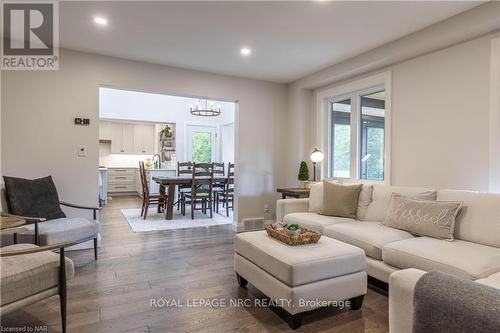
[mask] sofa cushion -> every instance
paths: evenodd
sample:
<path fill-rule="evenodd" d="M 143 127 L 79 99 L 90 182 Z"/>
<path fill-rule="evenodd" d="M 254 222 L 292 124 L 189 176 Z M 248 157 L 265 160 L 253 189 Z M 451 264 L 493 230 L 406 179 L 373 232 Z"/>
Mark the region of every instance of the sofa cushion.
<path fill-rule="evenodd" d="M 447 190 L 439 190 L 437 194 L 437 200 L 456 201 L 464 201 L 463 209 L 457 217 L 454 234 L 455 238 L 463 240 L 491 246 L 500 247 L 500 193 L 490 193 L 469 191 Z"/>
<path fill-rule="evenodd" d="M 365 220 L 366 212 L 371 202 L 372 196 L 373 184 L 369 183 L 361 183 L 363 184 L 358 200 L 358 206 L 356 212 L 356 219 L 361 220 Z M 309 197 L 309 212 L 320 213 L 322 209 L 323 205 L 323 182 L 318 182 L 311 185 L 311 189 Z M 356 183 L 346 183 L 349 184 L 358 184 Z"/>
<path fill-rule="evenodd" d="M 427 200 L 436 200 L 436 191 L 431 189 L 412 187 L 400 187 L 381 184 L 374 184 L 373 187 L 371 203 L 367 208 L 364 220 L 369 221 L 375 221 L 382 222 L 384 219 L 393 193 L 395 193 L 420 199 Z"/>
<path fill-rule="evenodd" d="M 62 218 L 39 223 L 39 236 L 40 244 L 44 245 L 67 241 L 71 241 L 78 242 L 85 239 L 88 239 L 98 234 L 100 230 L 100 225 L 98 221 L 82 218 Z M 34 224 L 24 226 L 34 234 Z M 20 239 L 24 241 L 24 237 L 28 236 L 32 238 L 32 235 L 20 235 Z"/>
<path fill-rule="evenodd" d="M 500 271 L 498 272 L 481 279 L 476 280 L 476 282 L 493 287 L 499 289 L 500 289 Z"/>
<path fill-rule="evenodd" d="M 358 201 L 358 205 L 356 213 L 356 219 L 363 221 L 367 220 L 366 219 L 366 216 L 367 210 L 369 206 L 371 203 L 372 198 L 373 186 L 372 184 L 363 184 L 363 186 L 359 195 Z"/>
<path fill-rule="evenodd" d="M 427 271 L 440 271 L 469 279 L 476 279 L 488 276 L 500 270 L 500 249 L 479 244 L 458 240 L 452 241 L 442 240 L 426 237 L 417 237 L 386 244 L 382 250 L 382 258 L 385 263 L 401 269 L 410 268 L 415 268 Z"/>
<path fill-rule="evenodd" d="M 312 184 L 310 188 L 309 203 L 309 212 L 318 213 L 320 213 L 322 209 L 323 203 L 323 182 L 319 182 Z"/>
<path fill-rule="evenodd" d="M 421 200 L 408 197 L 393 193 L 383 224 L 386 226 L 410 232 L 415 235 L 426 236 L 442 239 L 446 239 L 453 240 L 453 233 L 455 225 L 455 220 L 464 202 L 458 201 L 449 201 Z"/>
<path fill-rule="evenodd" d="M 9 210 L 12 214 L 25 216 L 40 217 L 50 220 L 65 217 L 65 213 L 61 210 L 57 191 L 51 176 L 32 180 L 27 179 L 3 176 L 5 185 Z"/>
<path fill-rule="evenodd" d="M 50 251 L 5 257 L 0 261 L 1 267 L 1 306 L 14 302 L 54 287 L 58 286 L 59 274 L 59 255 Z M 25 249 L 35 248 L 38 246 L 31 244 L 18 244 L 2 247 L 2 251 L 24 250 Z M 66 258 L 66 276 L 68 280 L 74 276 L 74 268 L 73 263 L 70 259 Z"/>
<path fill-rule="evenodd" d="M 413 235 L 405 231 L 392 228 L 381 225 L 379 222 L 354 222 L 352 223 L 344 223 L 325 226 L 323 230 L 324 235 L 347 243 L 361 248 L 365 251 L 366 255 L 375 259 L 382 260 L 382 250 L 383 246 L 391 242 L 415 237 Z"/>
<path fill-rule="evenodd" d="M 359 194 L 362 188 L 362 184 L 346 185 L 331 183 L 324 181 L 323 188 L 323 206 L 321 214 L 325 215 L 351 218 L 355 218 L 358 205 Z"/>
<path fill-rule="evenodd" d="M 354 219 L 338 217 L 328 216 L 318 214 L 314 213 L 304 212 L 298 212 L 285 215 L 283 222 L 290 224 L 298 224 L 303 227 L 308 229 L 323 234 L 323 227 L 330 225 L 340 223 L 355 222 Z"/>
<path fill-rule="evenodd" d="M 363 251 L 358 248 L 327 237 L 321 237 L 318 243 L 298 246 L 288 246 L 273 238 L 268 236 L 265 231 L 256 231 L 236 234 L 234 241 L 235 252 L 282 282 L 289 286 L 297 286 L 362 271 L 366 269 L 366 259 Z"/>

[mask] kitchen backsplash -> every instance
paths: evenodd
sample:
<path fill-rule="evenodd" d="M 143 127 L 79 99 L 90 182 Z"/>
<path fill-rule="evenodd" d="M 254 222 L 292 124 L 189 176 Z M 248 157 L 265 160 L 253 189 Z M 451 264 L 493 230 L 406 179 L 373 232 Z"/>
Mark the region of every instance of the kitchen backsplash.
<path fill-rule="evenodd" d="M 111 147 L 110 143 L 104 143 L 100 142 L 99 145 L 99 165 L 107 167 L 139 167 L 139 161 L 144 161 L 148 158 L 152 158 L 152 156 L 144 155 L 117 154 L 111 154 Z M 163 167 L 171 167 L 170 162 L 165 162 L 168 164 Z M 175 166 L 175 161 L 174 159 L 173 164 L 171 164 Z"/>

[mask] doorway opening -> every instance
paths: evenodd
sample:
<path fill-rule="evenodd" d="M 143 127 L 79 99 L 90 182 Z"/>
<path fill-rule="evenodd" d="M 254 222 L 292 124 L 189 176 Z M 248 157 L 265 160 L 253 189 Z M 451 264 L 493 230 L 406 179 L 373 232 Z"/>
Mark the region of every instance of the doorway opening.
<path fill-rule="evenodd" d="M 134 231 L 146 231 L 170 229 L 177 224 L 191 227 L 187 220 L 191 220 L 190 210 L 194 207 L 193 226 L 232 223 L 234 217 L 235 197 L 234 193 L 235 119 L 236 103 L 215 99 L 180 96 L 104 87 L 99 87 L 99 153 L 100 195 L 102 203 L 106 204 L 110 198 L 114 198 L 114 203 L 126 197 L 136 197 L 138 204 L 137 210 L 122 210 L 123 214 Z M 198 197 L 192 200 L 191 190 L 193 182 L 186 179 L 196 177 L 196 164 L 204 163 L 205 171 L 208 164 L 214 168 L 212 184 L 207 183 L 201 187 L 212 188 L 206 198 Z M 144 224 L 145 220 L 155 223 Z M 156 199 L 146 203 L 151 197 Z M 139 166 L 144 165 L 144 172 Z M 176 188 L 172 194 L 171 188 Z"/>

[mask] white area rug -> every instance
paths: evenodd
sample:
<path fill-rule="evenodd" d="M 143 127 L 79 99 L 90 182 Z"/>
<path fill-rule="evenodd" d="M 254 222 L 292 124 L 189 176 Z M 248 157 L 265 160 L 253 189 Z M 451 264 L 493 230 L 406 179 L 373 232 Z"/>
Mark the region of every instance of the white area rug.
<path fill-rule="evenodd" d="M 178 229 L 204 227 L 219 225 L 232 224 L 232 214 L 228 217 L 213 212 L 213 219 L 199 211 L 195 211 L 195 219 L 191 221 L 189 208 L 187 208 L 186 217 L 179 213 L 181 212 L 174 209 L 174 213 L 173 220 L 165 220 L 165 217 L 163 213 L 158 214 L 155 208 L 151 207 L 148 212 L 147 219 L 145 220 L 140 216 L 141 208 L 123 209 L 121 211 L 133 232 L 143 232 Z"/>

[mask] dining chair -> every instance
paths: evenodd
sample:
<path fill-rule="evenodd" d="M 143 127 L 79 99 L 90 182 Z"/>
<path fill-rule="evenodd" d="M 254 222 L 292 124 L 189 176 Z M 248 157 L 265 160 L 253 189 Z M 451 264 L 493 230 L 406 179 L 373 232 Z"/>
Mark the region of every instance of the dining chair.
<path fill-rule="evenodd" d="M 228 171 L 224 191 L 217 194 L 216 199 L 216 211 L 218 214 L 219 208 L 219 202 L 221 199 L 223 203 L 226 210 L 226 216 L 229 216 L 229 209 L 235 210 L 234 209 L 234 163 L 228 163 Z"/>
<path fill-rule="evenodd" d="M 215 179 L 217 179 L 224 178 L 225 174 L 225 163 L 213 162 L 212 165 L 212 171 L 214 180 L 213 184 L 213 188 L 212 192 L 213 196 L 213 209 L 216 210 L 217 196 L 217 195 L 225 190 L 225 181 L 215 181 Z"/>
<path fill-rule="evenodd" d="M 194 219 L 194 210 L 202 210 L 205 215 L 208 209 L 210 212 L 210 218 L 213 218 L 212 199 L 213 178 L 212 163 L 193 163 L 192 174 L 191 191 L 183 194 L 183 198 L 181 202 L 183 214 L 185 214 L 185 209 L 186 203 L 189 203 L 191 207 L 191 219 Z M 197 208 L 197 204 L 201 204 L 201 207 Z"/>
<path fill-rule="evenodd" d="M 193 170 L 193 162 L 188 161 L 190 162 L 178 162 L 177 165 L 177 175 L 180 176 L 192 176 Z M 191 185 L 178 185 L 177 206 L 177 210 L 179 210 L 181 205 L 181 203 L 183 200 L 183 194 L 191 191 Z M 185 215 L 184 212 L 183 215 Z"/>
<path fill-rule="evenodd" d="M 147 179 L 144 162 L 140 160 L 139 164 L 140 168 L 140 173 L 142 188 L 142 199 L 141 216 L 145 219 L 147 218 L 148 210 L 150 205 L 157 205 L 164 208 L 164 199 L 161 198 L 159 194 L 151 194 L 149 190 L 149 185 Z"/>

